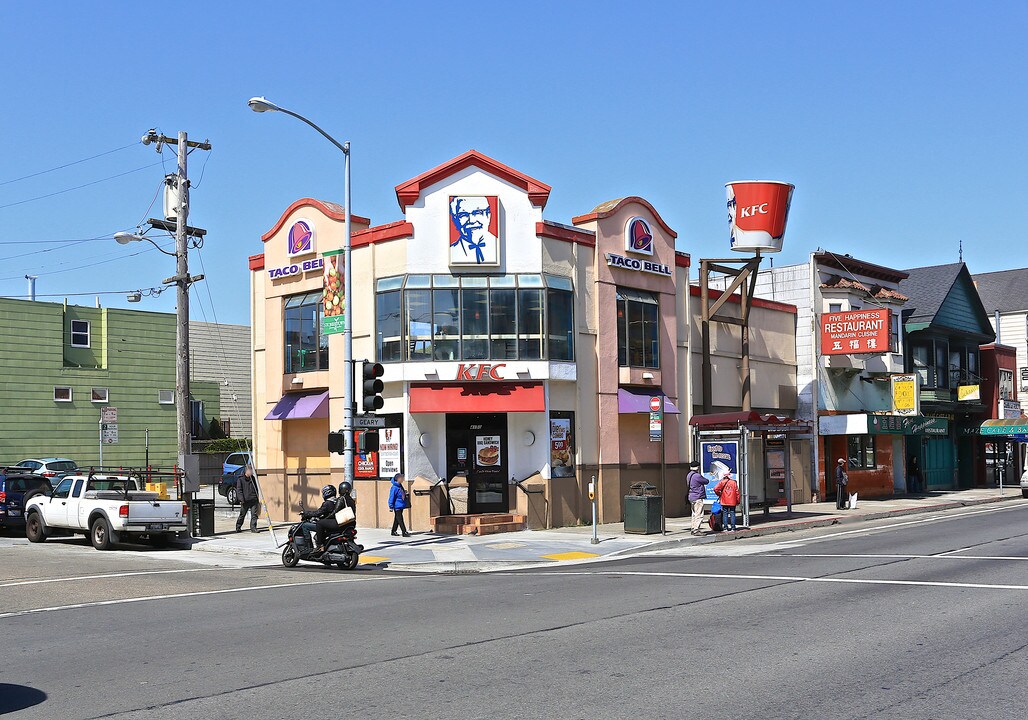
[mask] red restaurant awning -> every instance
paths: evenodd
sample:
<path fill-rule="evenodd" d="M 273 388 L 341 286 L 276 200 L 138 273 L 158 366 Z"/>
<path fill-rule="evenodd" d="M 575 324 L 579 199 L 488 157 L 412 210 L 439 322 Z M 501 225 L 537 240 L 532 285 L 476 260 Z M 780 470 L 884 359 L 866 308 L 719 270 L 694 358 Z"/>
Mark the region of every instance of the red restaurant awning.
<path fill-rule="evenodd" d="M 409 393 L 409 411 L 413 413 L 545 412 L 545 393 L 542 383 L 482 383 L 477 385 L 435 384 L 411 385 Z"/>
<path fill-rule="evenodd" d="M 328 397 L 328 391 L 312 393 L 288 393 L 280 399 L 273 410 L 266 415 L 265 420 L 309 419 L 314 418 L 329 418 Z"/>

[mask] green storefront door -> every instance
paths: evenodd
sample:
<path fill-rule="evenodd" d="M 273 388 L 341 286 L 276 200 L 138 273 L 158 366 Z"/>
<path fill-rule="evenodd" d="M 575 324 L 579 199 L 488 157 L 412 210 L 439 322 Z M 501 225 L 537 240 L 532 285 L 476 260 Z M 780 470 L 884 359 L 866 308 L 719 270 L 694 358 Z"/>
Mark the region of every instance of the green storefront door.
<path fill-rule="evenodd" d="M 927 490 L 954 489 L 954 478 L 955 462 L 954 443 L 947 437 L 924 437 L 924 461 L 923 472 Z"/>

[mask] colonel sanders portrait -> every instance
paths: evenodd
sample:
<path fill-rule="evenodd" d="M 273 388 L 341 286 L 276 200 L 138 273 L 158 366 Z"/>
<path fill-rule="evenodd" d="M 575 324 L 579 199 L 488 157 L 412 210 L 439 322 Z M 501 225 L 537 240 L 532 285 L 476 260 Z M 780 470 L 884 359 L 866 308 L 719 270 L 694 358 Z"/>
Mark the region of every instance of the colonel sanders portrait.
<path fill-rule="evenodd" d="M 449 249 L 450 253 L 450 265 L 498 265 L 499 259 L 497 196 L 456 196 L 451 198 L 449 207 L 451 224 Z"/>

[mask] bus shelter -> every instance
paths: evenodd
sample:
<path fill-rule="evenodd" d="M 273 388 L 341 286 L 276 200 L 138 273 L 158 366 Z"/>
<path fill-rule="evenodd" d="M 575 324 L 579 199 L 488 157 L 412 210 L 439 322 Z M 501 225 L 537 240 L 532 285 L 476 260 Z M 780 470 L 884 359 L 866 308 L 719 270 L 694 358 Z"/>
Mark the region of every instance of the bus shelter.
<path fill-rule="evenodd" d="M 693 428 L 693 457 L 699 460 L 701 473 L 711 481 L 707 486 L 707 501 L 712 503 L 716 498 L 712 489 L 725 471 L 730 472 L 738 481 L 743 502 L 742 525 L 749 527 L 751 509 L 763 508 L 766 516 L 772 507 L 785 506 L 787 515 L 791 515 L 794 502 L 810 502 L 812 493 L 814 436 L 812 423 L 771 414 L 763 415 L 754 411 L 694 415 L 688 422 Z"/>
<path fill-rule="evenodd" d="M 1020 469 L 1024 467 L 1023 453 L 1028 446 L 1028 417 L 1009 418 L 985 420 L 980 427 L 980 434 L 986 441 L 994 444 L 998 449 L 991 454 L 995 463 L 997 485 L 1002 489 L 1004 482 L 1004 476 L 1009 475 L 1012 483 L 1017 483 Z M 1011 456 L 1009 462 L 998 462 L 997 458 L 1006 458 L 1008 454 L 1006 443 L 1010 443 Z"/>

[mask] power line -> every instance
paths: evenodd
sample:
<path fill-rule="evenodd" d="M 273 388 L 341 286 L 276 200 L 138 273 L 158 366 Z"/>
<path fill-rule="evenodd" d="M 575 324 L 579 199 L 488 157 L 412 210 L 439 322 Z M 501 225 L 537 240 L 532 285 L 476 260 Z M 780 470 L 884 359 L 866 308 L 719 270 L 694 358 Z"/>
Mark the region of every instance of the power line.
<path fill-rule="evenodd" d="M 20 177 L 4 181 L 0 181 L 0 186 L 9 184 L 23 180 L 32 178 L 79 164 L 123 150 L 140 144 L 138 141 L 133 143 L 85 158 L 67 163 L 59 166 Z"/>
<path fill-rule="evenodd" d="M 155 247 L 149 246 L 141 250 L 133 253 L 119 253 L 117 257 L 99 261 L 98 262 L 75 266 L 58 270 L 34 273 L 38 276 L 43 276 L 57 274 L 79 270 L 118 261 L 125 258 L 134 257 L 144 253 L 153 251 Z M 19 276 L 1 277 L 0 281 L 23 279 L 24 275 L 17 275 Z M 172 245 L 167 244 L 161 247 L 166 249 Z"/>
<path fill-rule="evenodd" d="M 58 191 L 35 197 L 11 203 L 0 205 L 0 209 L 16 206 L 70 192 L 114 179 L 162 164 L 161 162 L 157 162 L 94 181 Z"/>

